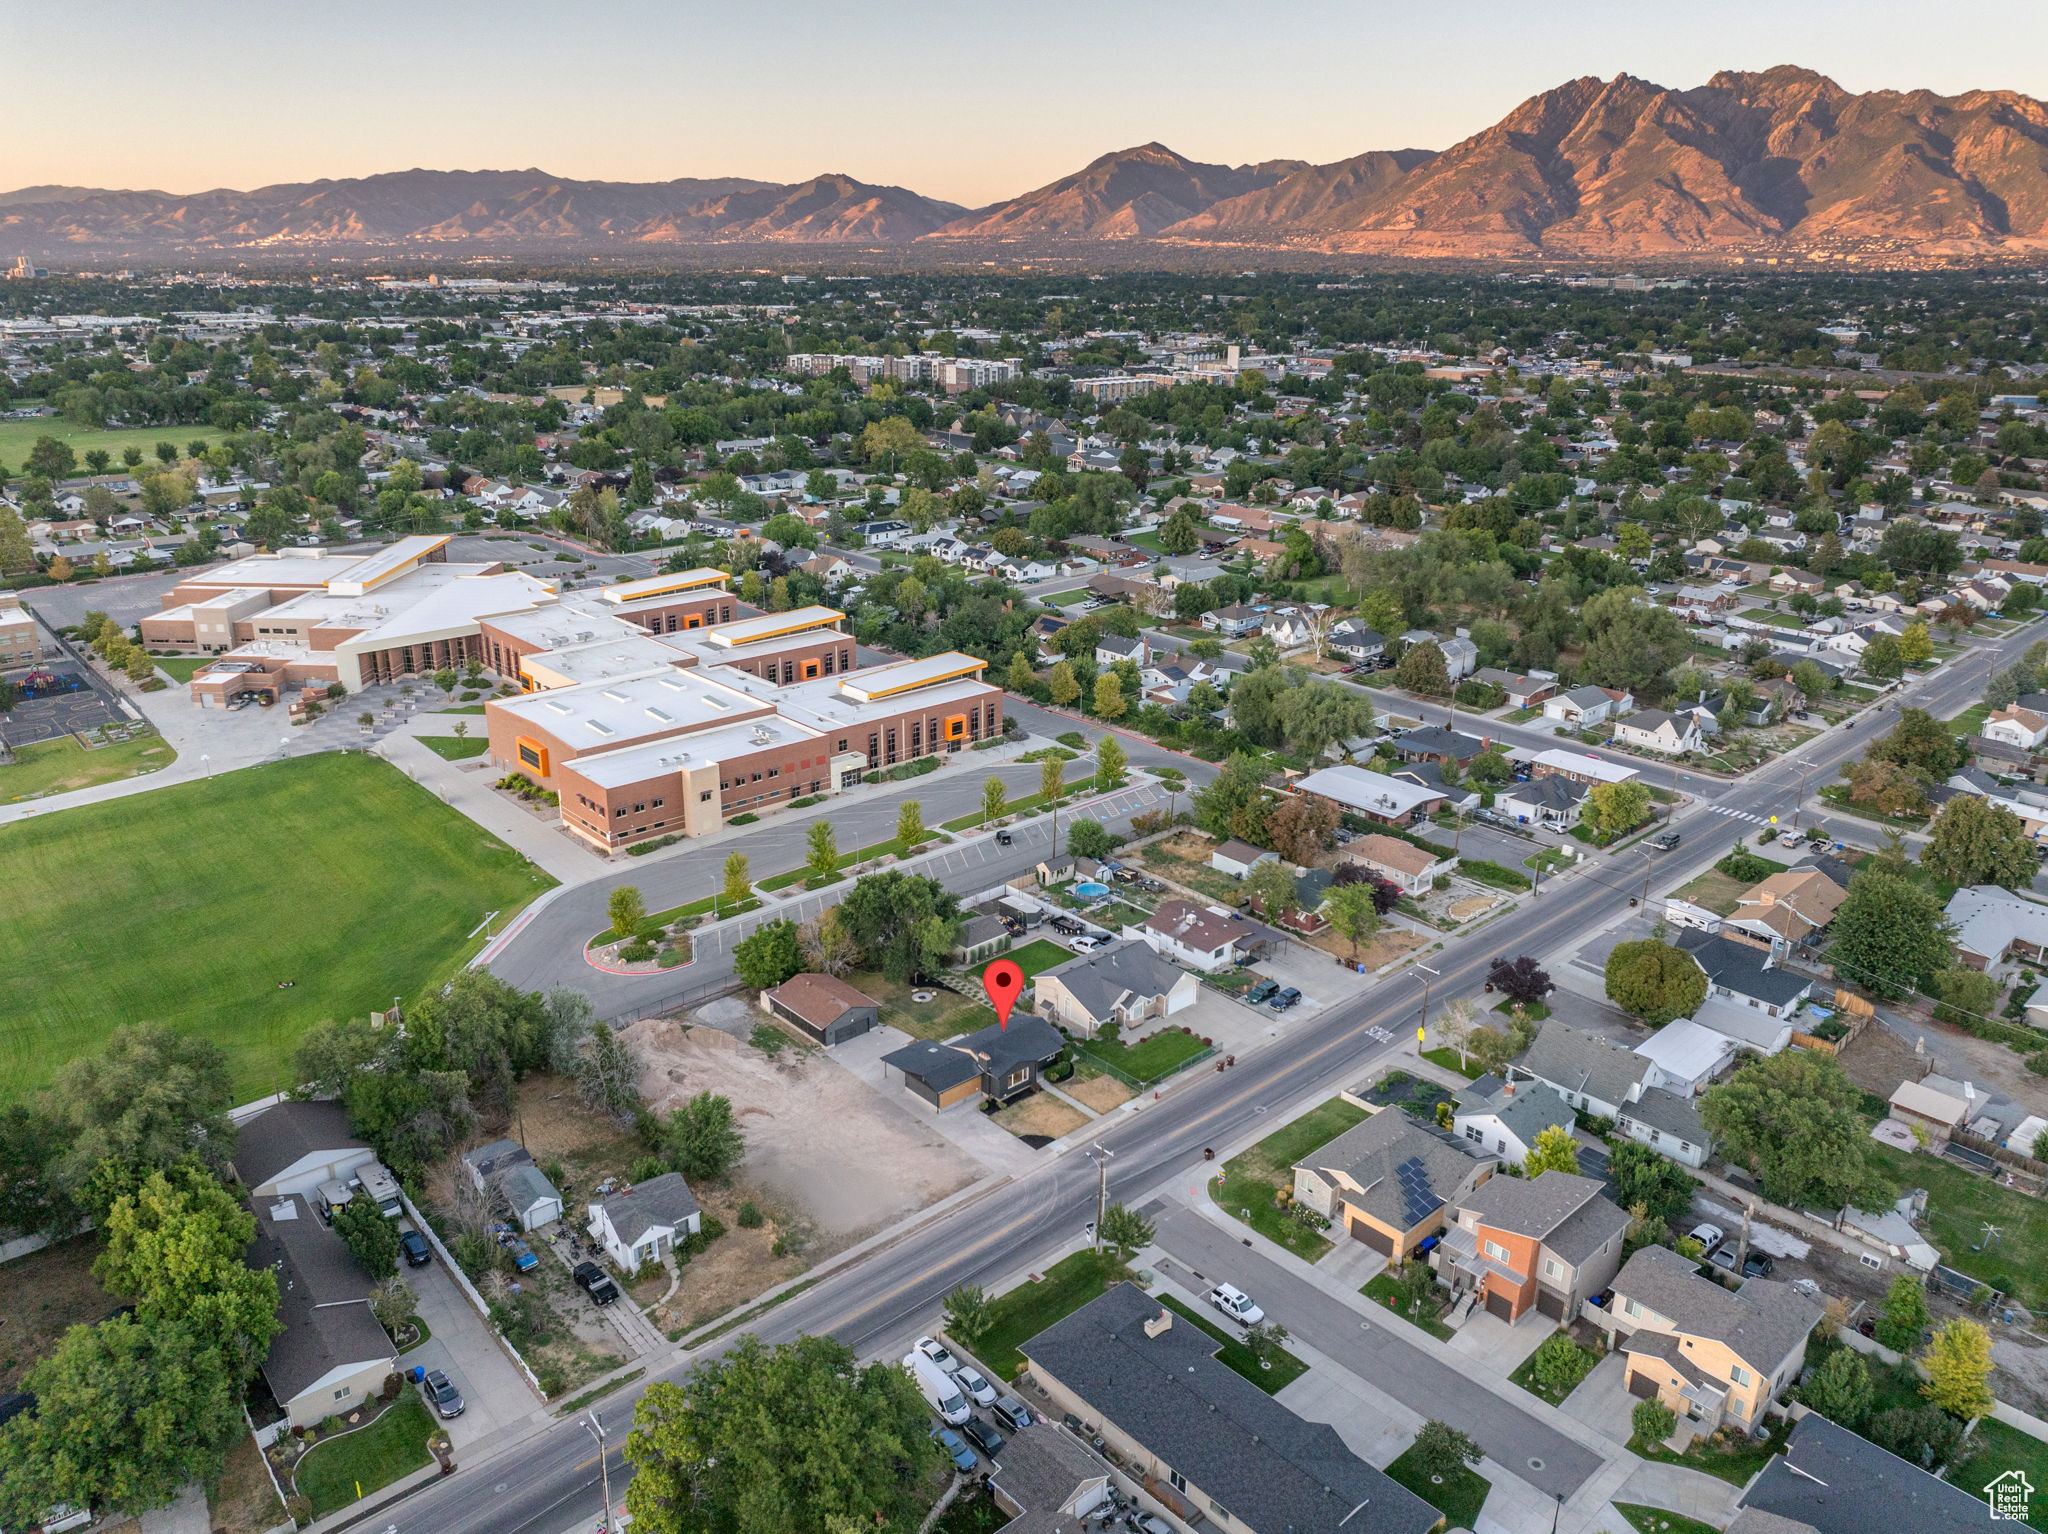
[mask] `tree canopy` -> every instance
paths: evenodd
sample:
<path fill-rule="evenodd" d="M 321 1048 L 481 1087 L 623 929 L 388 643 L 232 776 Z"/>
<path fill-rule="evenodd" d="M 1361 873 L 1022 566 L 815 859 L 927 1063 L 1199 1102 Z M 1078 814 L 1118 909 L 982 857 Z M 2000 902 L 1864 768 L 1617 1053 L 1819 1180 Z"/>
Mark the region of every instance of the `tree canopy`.
<path fill-rule="evenodd" d="M 1692 1013 L 1705 998 L 1708 986 L 1705 974 L 1689 954 L 1656 938 L 1620 943 L 1610 953 L 1605 969 L 1606 995 L 1624 1010 L 1655 1027 Z"/>
<path fill-rule="evenodd" d="M 1833 1058 L 1797 1050 L 1754 1061 L 1703 1094 L 1699 1112 L 1723 1159 L 1755 1173 L 1771 1200 L 1790 1206 L 1812 1205 L 1830 1210 L 1850 1204 L 1867 1208 L 1882 1207 L 1892 1196 L 1891 1186 L 1873 1155 L 1861 1109 L 1861 1093 Z"/>
<path fill-rule="evenodd" d="M 936 880 L 892 869 L 860 878 L 837 906 L 845 931 L 870 962 L 892 980 L 906 981 L 940 963 L 952 948 L 960 920 L 960 899 Z"/>

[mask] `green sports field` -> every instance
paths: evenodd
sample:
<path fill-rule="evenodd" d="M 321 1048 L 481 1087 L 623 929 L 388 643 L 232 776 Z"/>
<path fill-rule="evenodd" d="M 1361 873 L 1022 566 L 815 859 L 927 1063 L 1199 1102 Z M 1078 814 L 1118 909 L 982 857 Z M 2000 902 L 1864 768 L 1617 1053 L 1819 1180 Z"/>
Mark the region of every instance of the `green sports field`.
<path fill-rule="evenodd" d="M 210 443 L 226 434 L 217 428 L 195 425 L 104 430 L 53 417 L 19 420 L 0 420 L 0 461 L 12 472 L 20 472 L 37 438 L 48 436 L 64 441 L 79 455 L 78 474 L 89 473 L 82 454 L 97 447 L 109 451 L 118 467 L 122 450 L 131 445 L 143 451 L 145 468 L 158 468 L 154 450 L 157 441 L 174 442 L 182 458 L 189 442 L 202 439 Z"/>
<path fill-rule="evenodd" d="M 443 977 L 481 942 L 467 937 L 489 911 L 512 912 L 554 881 L 379 758 L 335 752 L 247 769 L 0 826 L 0 888 L 7 891 L 0 933 L 0 1104 L 26 1096 L 124 1022 L 151 1020 L 214 1039 L 227 1051 L 242 1101 L 289 1085 L 288 1056 L 308 1024 L 385 1007 Z"/>

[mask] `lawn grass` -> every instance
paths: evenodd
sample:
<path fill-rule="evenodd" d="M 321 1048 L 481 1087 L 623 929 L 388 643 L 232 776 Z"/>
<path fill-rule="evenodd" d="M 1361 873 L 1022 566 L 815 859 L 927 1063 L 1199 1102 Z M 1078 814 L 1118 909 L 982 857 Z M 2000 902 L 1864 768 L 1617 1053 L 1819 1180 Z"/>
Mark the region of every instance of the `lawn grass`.
<path fill-rule="evenodd" d="M 1451 1528 L 1473 1529 L 1491 1489 L 1491 1482 L 1470 1468 L 1459 1468 L 1437 1485 L 1411 1459 L 1412 1449 L 1404 1452 L 1384 1469 L 1388 1476 L 1447 1515 Z"/>
<path fill-rule="evenodd" d="M 97 1050 L 113 1026 L 149 1020 L 210 1038 L 226 1051 L 238 1101 L 294 1084 L 285 1066 L 304 1028 L 317 1021 L 360 1015 L 440 981 L 472 950 L 468 936 L 491 910 L 509 917 L 554 881 L 380 758 L 360 753 L 330 753 L 256 766 L 0 827 L 0 886 L 9 890 L 8 918 L 0 922 L 0 974 L 30 978 L 0 1012 L 0 1102 L 18 1101 L 51 1080 L 66 1061 Z"/>
<path fill-rule="evenodd" d="M 422 736 L 417 738 L 419 743 L 447 761 L 469 760 L 487 753 L 490 749 L 488 738 L 444 736 Z"/>
<path fill-rule="evenodd" d="M 1989 703 L 1980 701 L 1946 722 L 1948 729 L 1956 735 L 1966 737 L 1978 735 L 1991 710 Z"/>
<path fill-rule="evenodd" d="M 1035 599 L 1043 605 L 1064 606 L 1087 600 L 1093 594 L 1085 585 L 1061 592 L 1040 595 Z"/>
<path fill-rule="evenodd" d="M 1975 1452 L 1946 1478 L 1980 1500 L 1987 1500 L 1984 1488 L 2000 1475 L 2015 1469 L 2022 1471 L 2036 1491 L 2030 1503 L 2026 1525 L 2037 1530 L 2048 1530 L 2048 1498 L 2041 1489 L 2048 1486 L 2048 1444 L 1992 1418 L 1979 1419 L 1969 1441 Z"/>
<path fill-rule="evenodd" d="M 1043 971 L 1076 957 L 1071 951 L 1047 939 L 1041 938 L 1009 951 L 1001 956 L 1018 964 L 1028 982 Z"/>
<path fill-rule="evenodd" d="M 1773 1457 L 1783 1451 L 1791 1430 L 1788 1422 L 1776 1420 L 1765 1440 L 1756 1441 L 1735 1429 L 1726 1437 L 1696 1438 L 1684 1453 L 1676 1453 L 1659 1444 L 1647 1444 L 1632 1436 L 1627 1447 L 1638 1456 L 1704 1472 L 1742 1487 Z"/>
<path fill-rule="evenodd" d="M 1282 1127 L 1225 1163 L 1221 1182 L 1211 1182 L 1212 1195 L 1219 1206 L 1245 1220 L 1254 1230 L 1299 1256 L 1313 1262 L 1331 1248 L 1332 1241 L 1288 1218 L 1274 1201 L 1278 1189 L 1292 1186 L 1294 1163 L 1366 1118 L 1365 1110 L 1336 1097 Z"/>
<path fill-rule="evenodd" d="M 1091 1039 L 1081 1044 L 1081 1050 L 1093 1060 L 1110 1066 L 1144 1086 L 1168 1076 L 1210 1047 L 1197 1036 L 1170 1029 L 1153 1035 L 1135 1045 L 1112 1044 L 1099 1039 Z"/>
<path fill-rule="evenodd" d="M 898 837 L 891 839 L 838 855 L 837 867 L 843 870 L 865 861 L 885 855 L 893 855 L 900 859 L 912 853 Z M 803 879 L 808 880 L 811 876 L 808 863 L 757 881 L 758 887 L 766 891 L 778 890 Z M 916 851 L 925 852 L 950 842 L 950 837 L 934 832 L 918 844 Z M 679 908 L 675 914 L 700 914 L 699 909 Z M 707 901 L 698 904 L 702 910 L 712 909 Z M 737 908 L 724 914 L 738 914 Z"/>
<path fill-rule="evenodd" d="M 879 1002 L 882 1022 L 922 1040 L 943 1040 L 984 1027 L 996 1021 L 993 1010 L 952 991 L 934 987 L 919 987 L 932 990 L 933 1000 L 921 1003 L 911 1000 L 913 988 L 905 983 L 890 980 L 877 972 L 855 972 L 846 977 L 848 984 Z"/>
<path fill-rule="evenodd" d="M 1530 1354 L 1509 1376 L 1509 1381 L 1554 1406 L 1559 1405 L 1599 1362 L 1599 1356 L 1591 1349 L 1575 1343 L 1574 1348 L 1577 1355 L 1578 1374 L 1562 1389 L 1549 1386 L 1535 1377 L 1535 1353 Z M 1560 1331 L 1552 1336 L 1568 1335 Z"/>
<path fill-rule="evenodd" d="M 156 668 L 177 683 L 188 683 L 198 671 L 213 663 L 215 656 L 161 656 L 152 658 Z"/>
<path fill-rule="evenodd" d="M 485 705 L 481 703 L 445 705 L 433 710 L 435 714 L 480 716 L 486 713 Z"/>
<path fill-rule="evenodd" d="M 1421 1057 L 1442 1068 L 1470 1080 L 1476 1079 L 1483 1072 L 1467 1059 L 1461 1059 L 1457 1051 L 1448 1047 L 1440 1047 L 1423 1051 Z"/>
<path fill-rule="evenodd" d="M 974 1355 L 1006 1381 L 1013 1380 L 1023 1367 L 1022 1344 L 1132 1275 L 1113 1255 L 1085 1250 L 1071 1254 L 1052 1266 L 1037 1280 L 1023 1284 L 989 1301 L 987 1327 L 973 1346 Z"/>
<path fill-rule="evenodd" d="M 1638 1534 L 1719 1534 L 1716 1526 L 1685 1515 L 1645 1505 L 1614 1501 L 1613 1506 Z"/>
<path fill-rule="evenodd" d="M 1218 1360 L 1269 1395 L 1275 1394 L 1306 1372 L 1309 1366 L 1302 1360 L 1283 1349 L 1276 1350 L 1265 1368 L 1247 1345 L 1232 1337 L 1228 1332 L 1172 1296 L 1161 1294 L 1161 1303 L 1180 1317 L 1219 1342 Z"/>
<path fill-rule="evenodd" d="M 431 1458 L 426 1444 L 433 1431 L 433 1420 L 419 1399 L 409 1396 L 393 1404 L 371 1424 L 311 1449 L 300 1463 L 295 1474 L 296 1489 L 311 1500 L 315 1517 L 330 1513 L 427 1465 Z"/>
<path fill-rule="evenodd" d="M 1716 869 L 1711 869 L 1671 892 L 1666 897 L 1680 899 L 1724 917 L 1731 916 L 1737 908 L 1740 896 L 1752 887 L 1750 883 L 1732 878 Z"/>
<path fill-rule="evenodd" d="M 16 747 L 14 763 L 0 767 L 0 803 L 10 803 L 122 780 L 171 765 L 176 760 L 176 749 L 159 737 L 153 735 L 88 750 L 69 737 Z"/>
<path fill-rule="evenodd" d="M 1403 1302 L 1398 1283 L 1391 1273 L 1381 1272 L 1360 1289 L 1360 1293 L 1441 1341 L 1449 1341 L 1454 1331 L 1440 1320 L 1444 1307 L 1433 1298 L 1427 1312 Z M 1439 1287 L 1433 1294 L 1447 1298 L 1447 1294 Z"/>
<path fill-rule="evenodd" d="M 193 440 L 218 441 L 226 434 L 220 429 L 195 425 L 166 426 L 125 429 L 101 429 L 52 416 L 32 419 L 0 421 L 0 461 L 18 470 L 38 439 L 51 436 L 70 445 L 80 460 L 75 471 L 79 476 L 90 472 L 82 456 L 92 449 L 107 449 L 114 461 L 108 472 L 127 472 L 120 462 L 122 449 L 133 445 L 145 454 L 138 472 L 154 472 L 164 467 L 156 460 L 154 448 L 157 441 L 171 441 L 177 448 L 182 462 L 187 444 Z"/>
<path fill-rule="evenodd" d="M 1941 1157 L 1907 1153 L 1873 1143 L 1871 1147 L 1885 1173 L 1905 1188 L 1922 1187 L 1928 1191 L 1927 1233 L 1946 1263 L 2007 1294 L 2030 1308 L 2048 1307 L 2048 1204 L 2002 1187 Z M 1981 1252 L 1971 1248 L 1982 1244 L 1984 1223 L 2000 1226 L 2000 1240 Z"/>

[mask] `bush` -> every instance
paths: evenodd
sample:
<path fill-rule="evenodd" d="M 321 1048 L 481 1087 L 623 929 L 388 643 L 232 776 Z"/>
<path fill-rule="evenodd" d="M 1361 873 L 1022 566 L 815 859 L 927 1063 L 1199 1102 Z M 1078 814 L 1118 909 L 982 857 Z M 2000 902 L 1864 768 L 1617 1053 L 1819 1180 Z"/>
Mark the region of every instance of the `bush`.
<path fill-rule="evenodd" d="M 551 1399 L 560 1394 L 566 1387 L 566 1380 L 562 1372 L 557 1366 L 543 1365 L 535 1371 L 535 1377 L 544 1396 Z"/>
<path fill-rule="evenodd" d="M 309 1497 L 299 1494 L 293 1494 L 287 1498 L 284 1505 L 286 1513 L 297 1527 L 305 1528 L 313 1519 L 313 1505 Z"/>
<path fill-rule="evenodd" d="M 1746 884 L 1753 884 L 1782 870 L 1781 866 L 1769 860 L 1744 852 L 1738 848 L 1728 854 L 1714 865 L 1717 870 L 1730 878 Z"/>
<path fill-rule="evenodd" d="M 765 1222 L 763 1213 L 754 1201 L 748 1200 L 741 1203 L 736 1214 L 737 1224 L 744 1229 L 759 1229 Z"/>
<path fill-rule="evenodd" d="M 1643 1400 L 1634 1407 L 1631 1417 L 1633 1437 L 1647 1447 L 1659 1446 L 1676 1428 L 1675 1414 L 1659 1400 Z"/>
<path fill-rule="evenodd" d="M 1085 750 L 1087 746 L 1087 739 L 1080 731 L 1067 731 L 1054 738 L 1060 743 L 1076 750 Z"/>
<path fill-rule="evenodd" d="M 727 825 L 743 825 L 757 822 L 760 818 L 758 814 L 751 812 L 746 812 L 729 818 Z"/>
<path fill-rule="evenodd" d="M 654 945 L 644 937 L 636 936 L 634 940 L 620 948 L 617 957 L 624 962 L 631 963 L 646 962 L 655 958 L 657 950 Z"/>
<path fill-rule="evenodd" d="M 1465 859 L 1460 862 L 1459 871 L 1472 880 L 1489 886 L 1516 891 L 1525 891 L 1532 887 L 1530 879 L 1515 870 L 1490 861 Z"/>
<path fill-rule="evenodd" d="M 626 849 L 627 855 L 632 856 L 643 855 L 674 844 L 685 839 L 684 833 L 673 833 L 634 844 Z"/>
<path fill-rule="evenodd" d="M 403 1376 L 395 1370 L 387 1374 L 379 1392 L 379 1399 L 387 1405 L 396 1399 L 403 1386 Z"/>

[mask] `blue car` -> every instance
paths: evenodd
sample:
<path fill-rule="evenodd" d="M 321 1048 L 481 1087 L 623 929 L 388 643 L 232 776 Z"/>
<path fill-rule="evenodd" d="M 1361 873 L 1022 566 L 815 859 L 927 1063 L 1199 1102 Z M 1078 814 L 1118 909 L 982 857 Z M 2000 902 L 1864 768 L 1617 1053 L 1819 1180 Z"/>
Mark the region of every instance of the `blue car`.
<path fill-rule="evenodd" d="M 1286 987 L 1273 996 L 1267 1004 L 1273 1011 L 1286 1011 L 1301 1001 L 1301 992 L 1295 987 Z"/>
<path fill-rule="evenodd" d="M 958 1434 L 948 1427 L 941 1426 L 933 1429 L 929 1435 L 949 1457 L 961 1473 L 971 1473 L 977 1468 L 979 1461 L 976 1454 Z"/>

